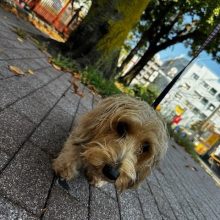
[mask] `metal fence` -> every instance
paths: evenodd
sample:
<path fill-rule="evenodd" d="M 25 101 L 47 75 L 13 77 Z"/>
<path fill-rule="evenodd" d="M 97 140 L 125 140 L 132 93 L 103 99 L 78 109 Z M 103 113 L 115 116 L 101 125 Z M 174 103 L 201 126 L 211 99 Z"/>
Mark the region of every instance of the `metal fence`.
<path fill-rule="evenodd" d="M 27 6 L 29 10 L 34 12 L 35 13 L 43 20 L 53 26 L 56 30 L 65 35 L 67 35 L 78 26 L 81 21 L 83 17 L 85 17 L 88 12 L 90 5 L 87 3 L 90 1 L 83 2 L 85 1 L 79 1 L 79 2 L 71 0 L 15 0 L 10 2 L 14 2 L 22 8 L 26 6 Z"/>

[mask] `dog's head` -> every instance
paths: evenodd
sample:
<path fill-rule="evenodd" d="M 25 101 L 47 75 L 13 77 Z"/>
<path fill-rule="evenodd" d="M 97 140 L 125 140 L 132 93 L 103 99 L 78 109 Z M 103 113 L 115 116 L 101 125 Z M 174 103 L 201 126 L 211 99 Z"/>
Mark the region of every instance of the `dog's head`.
<path fill-rule="evenodd" d="M 156 111 L 145 102 L 136 99 L 125 95 L 121 95 L 117 96 L 113 96 L 105 99 L 93 110 L 84 116 L 81 121 L 81 127 L 84 131 L 79 132 L 83 148 L 82 156 L 86 167 L 92 167 L 98 177 L 109 182 L 115 182 L 116 187 L 121 191 L 138 185 L 150 172 L 152 168 L 163 156 L 167 149 L 168 143 L 166 128 L 165 124 Z"/>

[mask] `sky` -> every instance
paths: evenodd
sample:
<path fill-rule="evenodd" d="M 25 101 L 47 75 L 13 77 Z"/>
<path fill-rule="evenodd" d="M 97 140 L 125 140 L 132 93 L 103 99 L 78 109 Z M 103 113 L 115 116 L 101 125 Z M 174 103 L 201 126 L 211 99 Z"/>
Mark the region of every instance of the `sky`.
<path fill-rule="evenodd" d="M 160 58 L 162 61 L 174 58 L 181 56 L 185 57 L 189 59 L 188 53 L 189 49 L 185 48 L 185 46 L 181 43 L 179 43 L 164 50 L 159 53 Z M 220 77 L 220 64 L 219 64 L 215 61 L 212 60 L 212 57 L 205 52 L 202 52 L 196 60 L 195 62 L 205 66 L 207 67 Z"/>

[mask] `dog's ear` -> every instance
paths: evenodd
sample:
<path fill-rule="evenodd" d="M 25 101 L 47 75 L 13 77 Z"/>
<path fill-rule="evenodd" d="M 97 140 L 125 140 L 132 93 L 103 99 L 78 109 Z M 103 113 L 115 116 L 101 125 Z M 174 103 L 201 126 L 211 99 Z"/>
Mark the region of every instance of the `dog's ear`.
<path fill-rule="evenodd" d="M 106 124 L 106 123 L 112 116 L 116 111 L 116 107 L 114 98 L 110 97 L 106 98 L 99 103 L 94 109 L 87 113 L 82 116 L 79 120 L 72 133 L 73 139 L 75 144 L 83 144 L 87 143 L 93 138 L 101 131 L 103 130 L 103 128 Z"/>

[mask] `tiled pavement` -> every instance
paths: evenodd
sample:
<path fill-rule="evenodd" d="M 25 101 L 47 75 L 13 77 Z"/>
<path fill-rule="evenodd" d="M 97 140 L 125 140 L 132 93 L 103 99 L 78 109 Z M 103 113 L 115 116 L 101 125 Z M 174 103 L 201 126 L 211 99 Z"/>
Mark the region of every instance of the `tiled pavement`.
<path fill-rule="evenodd" d="M 70 187 L 69 193 L 60 187 L 55 180 L 51 167 L 51 160 L 58 152 L 76 119 L 83 113 L 92 108 L 97 99 L 80 83 L 80 88 L 85 96 L 81 98 L 72 92 L 69 74 L 54 69 L 47 61 L 47 56 L 39 51 L 28 39 L 23 42 L 17 41 L 17 35 L 10 30 L 11 26 L 18 26 L 32 32 L 37 32 L 30 25 L 5 12 L 0 9 L 0 220 L 15 219 L 47 219 L 51 220 L 62 219 L 68 220 L 73 219 L 127 219 L 131 220 L 142 219 L 194 219 L 220 219 L 220 191 L 211 178 L 180 147 L 172 143 L 165 159 L 139 189 L 131 190 L 119 195 L 112 184 L 100 189 L 90 187 L 83 176 L 69 183 Z M 15 65 L 24 70 L 32 69 L 35 75 L 16 76 L 8 70 L 8 65 Z"/>

